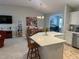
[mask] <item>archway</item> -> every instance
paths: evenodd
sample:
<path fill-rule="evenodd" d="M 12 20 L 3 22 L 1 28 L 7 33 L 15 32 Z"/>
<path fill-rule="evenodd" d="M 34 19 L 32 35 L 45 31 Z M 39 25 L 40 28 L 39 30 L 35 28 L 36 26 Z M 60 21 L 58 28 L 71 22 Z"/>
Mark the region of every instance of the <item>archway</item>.
<path fill-rule="evenodd" d="M 50 16 L 49 20 L 50 24 L 50 31 L 61 32 L 62 32 L 64 24 L 63 15 L 61 14 L 57 14 Z"/>

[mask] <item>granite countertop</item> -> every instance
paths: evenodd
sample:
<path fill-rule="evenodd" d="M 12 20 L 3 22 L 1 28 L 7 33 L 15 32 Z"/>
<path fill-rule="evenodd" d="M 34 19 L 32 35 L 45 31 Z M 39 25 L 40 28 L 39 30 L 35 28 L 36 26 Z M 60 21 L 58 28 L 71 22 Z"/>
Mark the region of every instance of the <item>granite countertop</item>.
<path fill-rule="evenodd" d="M 46 46 L 56 44 L 60 43 L 64 43 L 65 41 L 65 40 L 55 37 L 55 35 L 61 35 L 63 33 L 51 32 L 47 32 L 48 36 L 47 34 L 46 36 L 44 32 L 40 32 L 30 37 L 32 38 L 32 39 L 41 46 Z"/>
<path fill-rule="evenodd" d="M 2 29 L 0 29 L 0 31 L 11 31 L 13 30 Z"/>

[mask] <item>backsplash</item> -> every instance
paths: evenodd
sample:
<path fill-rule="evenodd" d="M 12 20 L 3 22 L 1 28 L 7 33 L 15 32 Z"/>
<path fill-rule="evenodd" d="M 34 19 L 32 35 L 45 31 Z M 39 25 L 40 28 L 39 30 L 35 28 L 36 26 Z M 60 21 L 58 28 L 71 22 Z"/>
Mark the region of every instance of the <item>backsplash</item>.
<path fill-rule="evenodd" d="M 16 26 L 13 24 L 0 24 L 0 30 L 7 31 L 15 31 L 16 30 Z"/>

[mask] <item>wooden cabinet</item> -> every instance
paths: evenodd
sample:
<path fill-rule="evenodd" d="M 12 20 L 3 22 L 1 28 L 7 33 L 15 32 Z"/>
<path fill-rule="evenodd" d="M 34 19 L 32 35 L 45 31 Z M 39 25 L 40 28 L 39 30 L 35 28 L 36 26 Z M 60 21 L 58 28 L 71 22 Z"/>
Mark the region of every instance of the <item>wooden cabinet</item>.
<path fill-rule="evenodd" d="M 4 41 L 6 37 L 6 32 L 4 31 L 0 31 L 0 48 L 4 46 Z"/>
<path fill-rule="evenodd" d="M 12 31 L 0 31 L 0 47 L 1 49 L 4 45 L 4 43 L 5 39 L 10 38 L 12 38 Z"/>
<path fill-rule="evenodd" d="M 12 38 L 12 31 L 0 31 L 0 35 L 2 35 L 6 38 Z M 3 38 L 2 36 L 1 38 Z M 4 33 L 5 33 L 5 34 L 4 35 Z"/>
<path fill-rule="evenodd" d="M 12 38 L 12 31 L 5 31 L 6 33 L 6 38 Z"/>

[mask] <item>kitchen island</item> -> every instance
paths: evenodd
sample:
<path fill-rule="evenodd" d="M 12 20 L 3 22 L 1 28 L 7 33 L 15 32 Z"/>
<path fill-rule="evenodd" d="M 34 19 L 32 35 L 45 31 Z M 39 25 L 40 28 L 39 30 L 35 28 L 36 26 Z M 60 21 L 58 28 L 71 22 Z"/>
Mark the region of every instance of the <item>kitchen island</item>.
<path fill-rule="evenodd" d="M 39 48 L 41 59 L 63 59 L 63 49 L 65 40 L 55 37 L 57 35 L 61 35 L 61 33 L 53 32 L 47 32 L 47 34 L 46 36 L 44 32 L 39 32 L 41 33 L 38 33 L 30 37 L 34 40 L 32 41 L 34 41 L 38 44 L 39 44 L 40 47 Z"/>

